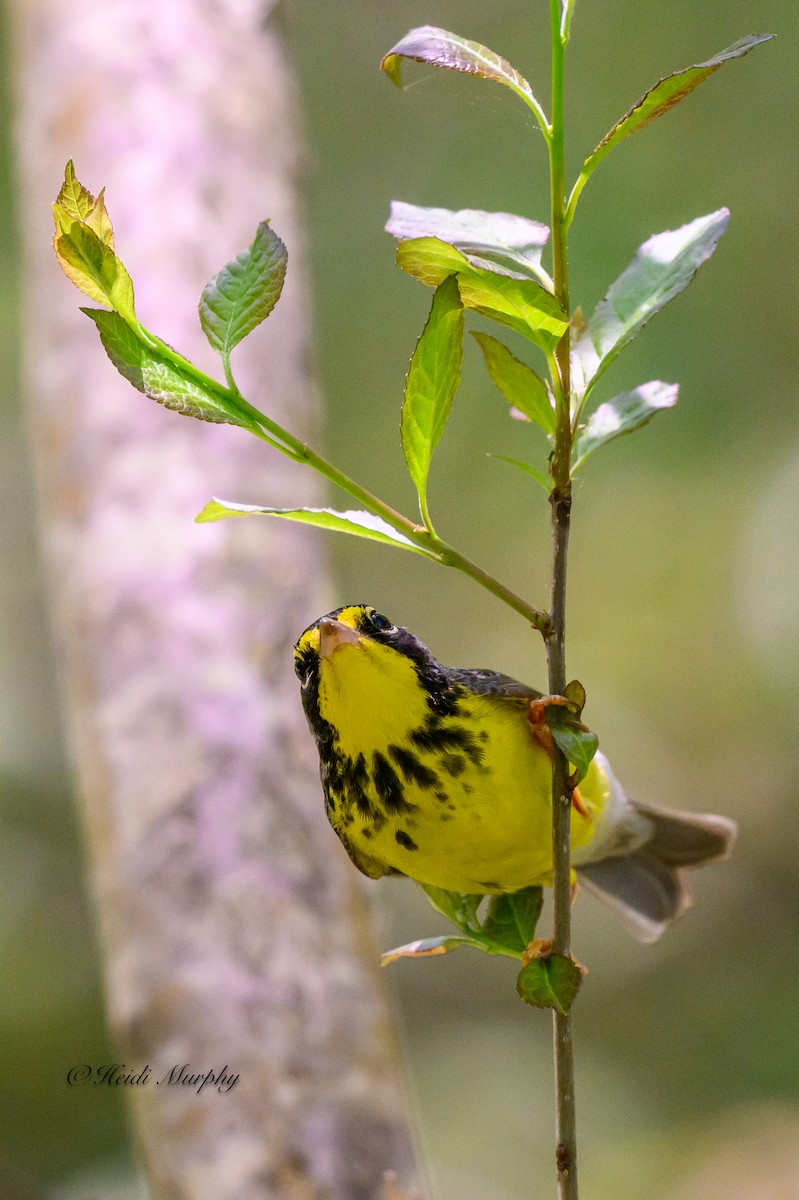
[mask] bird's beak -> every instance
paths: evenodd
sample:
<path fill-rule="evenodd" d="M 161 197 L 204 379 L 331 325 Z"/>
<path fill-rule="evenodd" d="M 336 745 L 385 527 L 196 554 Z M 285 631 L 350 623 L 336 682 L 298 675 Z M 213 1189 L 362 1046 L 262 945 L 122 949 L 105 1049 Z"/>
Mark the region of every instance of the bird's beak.
<path fill-rule="evenodd" d="M 360 641 L 360 634 L 350 626 L 333 618 L 326 618 L 321 621 L 319 626 L 320 652 L 322 659 L 328 659 L 339 646 L 346 645 L 357 645 Z"/>

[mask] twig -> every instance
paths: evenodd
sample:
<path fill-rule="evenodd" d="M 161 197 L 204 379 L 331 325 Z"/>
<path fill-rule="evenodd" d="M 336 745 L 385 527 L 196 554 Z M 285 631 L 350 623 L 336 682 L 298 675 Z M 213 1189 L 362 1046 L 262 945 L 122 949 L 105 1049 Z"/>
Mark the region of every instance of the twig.
<path fill-rule="evenodd" d="M 570 335 L 568 327 L 556 350 L 557 378 L 553 380 L 556 398 L 555 446 L 551 467 L 553 486 L 551 494 L 553 549 L 553 569 L 550 612 L 551 626 L 546 640 L 548 657 L 548 684 L 551 695 L 561 694 L 566 687 L 565 634 L 567 562 L 571 506 L 570 460 L 572 439 L 570 401 Z M 561 28 L 561 8 L 559 0 L 550 0 L 552 55 L 552 131 L 549 145 L 554 286 L 567 318 L 570 314 L 564 176 L 564 62 L 566 41 Z M 556 1105 L 556 1159 L 559 1200 L 578 1200 L 576 1122 L 571 1016 L 554 1013 L 554 1045 Z M 571 796 L 568 778 L 568 762 L 556 745 L 553 749 L 552 801 L 554 937 L 553 952 L 568 957 L 570 953 L 571 902 L 570 891 L 570 822 Z"/>

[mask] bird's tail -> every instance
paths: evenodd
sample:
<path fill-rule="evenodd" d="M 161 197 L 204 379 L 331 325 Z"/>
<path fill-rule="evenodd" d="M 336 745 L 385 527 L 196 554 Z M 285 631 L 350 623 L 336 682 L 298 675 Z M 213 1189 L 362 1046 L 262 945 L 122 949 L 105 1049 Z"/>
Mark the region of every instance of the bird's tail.
<path fill-rule="evenodd" d="M 669 922 L 681 915 L 691 904 L 691 896 L 685 879 L 684 868 L 696 867 L 730 857 L 738 830 L 735 822 L 722 816 L 665 811 L 631 801 L 638 813 L 648 820 L 652 832 L 647 841 L 629 854 L 610 857 L 577 868 L 579 877 L 586 887 L 617 912 L 633 935 L 643 942 L 654 942 L 660 937 Z"/>

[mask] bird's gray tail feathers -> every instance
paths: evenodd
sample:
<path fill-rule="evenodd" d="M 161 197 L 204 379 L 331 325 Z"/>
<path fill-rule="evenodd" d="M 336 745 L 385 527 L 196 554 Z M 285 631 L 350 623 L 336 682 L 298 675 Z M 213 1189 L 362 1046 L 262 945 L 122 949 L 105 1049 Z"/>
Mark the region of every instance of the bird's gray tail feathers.
<path fill-rule="evenodd" d="M 636 811 L 647 819 L 652 831 L 650 838 L 632 852 L 577 867 L 579 877 L 586 887 L 617 912 L 633 935 L 643 942 L 654 942 L 660 937 L 669 922 L 681 915 L 692 903 L 683 868 L 696 867 L 730 857 L 738 830 L 734 821 L 720 816 L 666 811 L 633 802 Z"/>

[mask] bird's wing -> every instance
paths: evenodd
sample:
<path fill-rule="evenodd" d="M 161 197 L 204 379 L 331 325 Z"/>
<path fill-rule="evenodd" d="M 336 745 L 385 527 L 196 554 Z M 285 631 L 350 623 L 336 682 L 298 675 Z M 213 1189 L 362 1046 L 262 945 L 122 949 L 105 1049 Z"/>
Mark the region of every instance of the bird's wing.
<path fill-rule="evenodd" d="M 541 698 L 543 694 L 529 686 L 501 673 L 488 669 L 466 668 L 446 668 L 446 675 L 451 682 L 458 684 L 475 694 L 500 698 L 533 700 Z"/>

